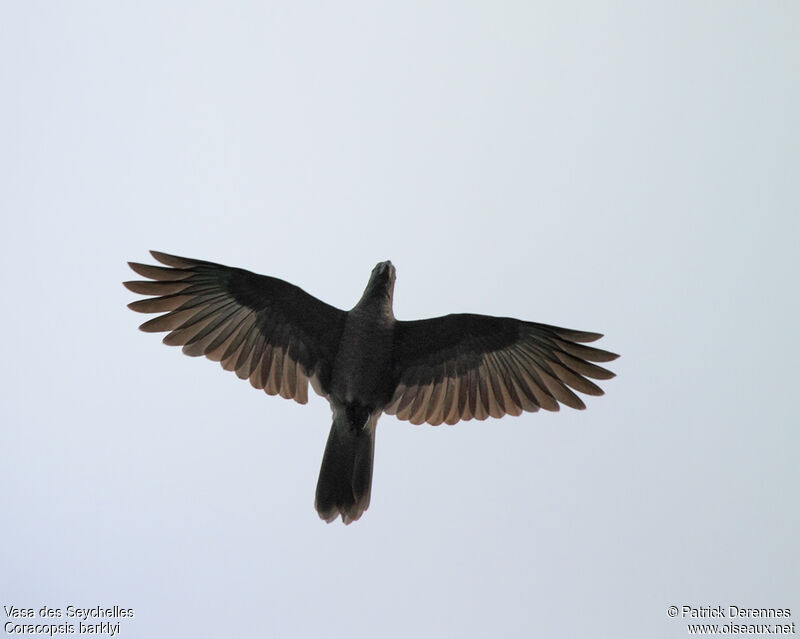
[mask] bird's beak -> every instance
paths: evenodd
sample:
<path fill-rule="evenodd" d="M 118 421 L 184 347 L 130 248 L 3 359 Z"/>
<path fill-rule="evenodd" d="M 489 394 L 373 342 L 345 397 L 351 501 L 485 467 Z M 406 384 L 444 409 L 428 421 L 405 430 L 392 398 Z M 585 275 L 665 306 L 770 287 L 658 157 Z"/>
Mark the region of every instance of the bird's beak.
<path fill-rule="evenodd" d="M 388 261 L 381 262 L 376 265 L 376 274 L 381 275 L 388 274 L 393 275 L 395 271 L 394 267 L 391 261 L 387 260 Z"/>

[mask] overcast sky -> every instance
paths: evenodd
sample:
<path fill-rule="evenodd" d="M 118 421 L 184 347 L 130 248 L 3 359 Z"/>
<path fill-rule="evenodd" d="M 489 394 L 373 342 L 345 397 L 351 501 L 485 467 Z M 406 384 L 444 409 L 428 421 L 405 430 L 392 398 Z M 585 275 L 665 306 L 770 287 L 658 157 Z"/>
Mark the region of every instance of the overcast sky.
<path fill-rule="evenodd" d="M 798 360 L 800 205 L 800 5 L 794 2 L 379 3 L 11 2 L 0 4 L 0 264 L 3 274 L 0 493 L 0 603 L 19 607 L 120 606 L 136 611 L 120 628 L 124 637 L 682 637 L 688 620 L 667 616 L 669 605 L 789 608 L 800 623 Z M 371 507 L 354 525 L 324 524 L 313 509 L 314 489 L 331 418 L 327 402 L 314 395 L 306 407 L 259 392 L 208 360 L 189 358 L 136 328 L 146 317 L 130 312 L 126 260 L 149 261 L 148 248 L 220 262 L 283 278 L 341 309 L 355 305 L 375 263 L 390 258 L 396 266 L 395 316 L 412 319 L 466 311 L 514 317 L 604 333 L 598 346 L 620 353 L 604 397 L 586 399 L 589 408 L 435 427 L 414 426 L 385 415 L 378 426 Z"/>

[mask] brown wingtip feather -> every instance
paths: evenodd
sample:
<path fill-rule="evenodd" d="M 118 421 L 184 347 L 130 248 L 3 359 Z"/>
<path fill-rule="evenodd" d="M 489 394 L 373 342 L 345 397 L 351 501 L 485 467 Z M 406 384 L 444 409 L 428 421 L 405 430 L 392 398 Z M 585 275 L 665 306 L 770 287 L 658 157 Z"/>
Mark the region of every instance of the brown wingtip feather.
<path fill-rule="evenodd" d="M 146 313 L 152 312 L 146 304 L 142 302 L 149 303 L 152 298 L 146 298 L 148 299 L 134 301 L 127 304 L 127 307 L 135 312 Z"/>
<path fill-rule="evenodd" d="M 581 343 L 592 342 L 596 341 L 603 337 L 603 334 L 594 332 L 580 331 L 558 327 L 554 330 L 560 337 Z"/>
<path fill-rule="evenodd" d="M 192 272 L 187 270 L 168 267 L 148 265 L 135 262 L 127 262 L 130 268 L 139 275 L 153 280 L 164 281 L 173 281 L 186 279 L 192 276 Z"/>
<path fill-rule="evenodd" d="M 189 286 L 191 282 L 183 281 L 149 281 L 135 280 L 131 281 L 123 282 L 123 285 L 131 291 L 138 294 L 156 296 L 162 296 L 174 294 L 180 292 Z"/>
<path fill-rule="evenodd" d="M 617 375 L 610 370 L 591 364 L 587 364 L 584 374 L 594 379 L 603 380 L 608 380 L 613 378 Z"/>
<path fill-rule="evenodd" d="M 210 264 L 203 261 L 174 255 L 154 250 L 150 250 L 150 254 L 158 261 L 168 266 L 176 268 L 190 268 L 199 264 Z"/>

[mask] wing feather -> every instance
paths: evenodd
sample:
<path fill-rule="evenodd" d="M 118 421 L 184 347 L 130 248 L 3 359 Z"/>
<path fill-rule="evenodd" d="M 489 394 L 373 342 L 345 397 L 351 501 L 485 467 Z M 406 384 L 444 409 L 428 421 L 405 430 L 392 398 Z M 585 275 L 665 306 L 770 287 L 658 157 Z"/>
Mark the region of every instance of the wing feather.
<path fill-rule="evenodd" d="M 258 388 L 303 403 L 307 402 L 309 381 L 319 394 L 327 396 L 332 368 L 346 313 L 317 299 L 296 286 L 282 280 L 215 263 L 151 251 L 152 256 L 164 266 L 159 266 L 130 262 L 130 269 L 148 280 L 123 282 L 130 291 L 150 297 L 132 302 L 127 306 L 137 312 L 162 314 L 143 323 L 140 327 L 145 332 L 168 332 L 163 340 L 166 345 L 182 346 L 185 354 L 192 356 L 204 355 Z"/>
<path fill-rule="evenodd" d="M 603 334 L 505 318 L 465 314 L 457 314 L 411 322 L 398 322 L 395 337 L 394 383 L 395 393 L 386 411 L 412 423 L 453 424 L 461 420 L 495 418 L 508 414 L 517 415 L 540 410 L 558 411 L 561 404 L 577 409 L 585 408 L 584 401 L 573 391 L 600 396 L 604 391 L 589 379 L 610 379 L 614 373 L 592 363 L 614 361 L 616 354 L 582 344 L 600 339 Z"/>

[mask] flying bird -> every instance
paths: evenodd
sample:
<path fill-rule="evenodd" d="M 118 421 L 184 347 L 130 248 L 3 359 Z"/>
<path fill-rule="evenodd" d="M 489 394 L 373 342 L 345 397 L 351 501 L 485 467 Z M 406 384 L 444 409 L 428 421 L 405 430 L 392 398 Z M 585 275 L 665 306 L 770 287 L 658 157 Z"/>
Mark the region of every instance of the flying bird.
<path fill-rule="evenodd" d="M 540 410 L 557 411 L 560 403 L 579 410 L 586 406 L 573 390 L 592 396 L 604 393 L 591 379 L 608 380 L 615 374 L 593 363 L 613 361 L 618 355 L 582 344 L 599 339 L 603 335 L 509 318 L 472 314 L 455 314 L 414 321 L 396 321 L 392 310 L 396 271 L 390 260 L 376 264 L 359 302 L 349 311 L 337 309 L 283 280 L 224 265 L 151 251 L 160 266 L 129 262 L 131 269 L 149 280 L 123 282 L 131 292 L 150 296 L 128 304 L 133 311 L 162 314 L 139 326 L 145 332 L 168 332 L 162 342 L 181 347 L 188 356 L 205 356 L 265 392 L 306 404 L 309 381 L 315 392 L 327 399 L 334 414 L 316 489 L 315 507 L 320 517 L 329 523 L 340 517 L 346 525 L 360 518 L 370 503 L 376 423 L 383 412 L 415 424 L 453 424 L 462 420 L 496 418 Z"/>

